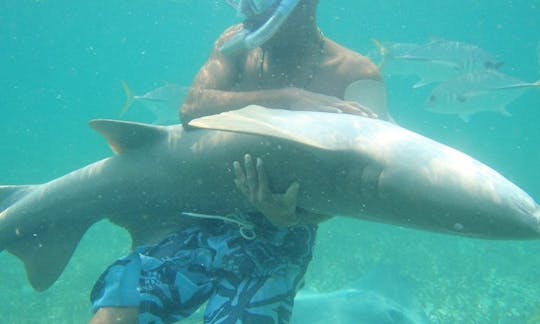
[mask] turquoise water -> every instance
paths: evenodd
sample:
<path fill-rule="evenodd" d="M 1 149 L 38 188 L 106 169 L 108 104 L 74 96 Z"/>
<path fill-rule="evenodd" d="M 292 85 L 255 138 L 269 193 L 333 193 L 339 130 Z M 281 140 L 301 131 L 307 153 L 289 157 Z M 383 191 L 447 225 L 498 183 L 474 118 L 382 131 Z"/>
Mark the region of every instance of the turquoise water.
<path fill-rule="evenodd" d="M 206 59 L 214 39 L 228 26 L 239 20 L 223 1 L 152 1 L 148 0 L 100 1 L 52 1 L 2 0 L 0 4 L 0 156 L 0 184 L 23 184 L 44 182 L 109 155 L 109 149 L 102 139 L 86 126 L 91 118 L 116 118 L 125 99 L 120 84 L 125 79 L 138 94 L 169 82 L 188 86 L 199 67 Z M 307 276 L 307 284 L 323 291 L 343 287 L 381 262 L 397 265 L 418 284 L 417 298 L 433 323 L 525 323 L 540 312 L 540 242 L 494 242 L 442 235 L 353 220 L 335 219 L 321 225 L 314 259 Z M 321 0 L 319 18 L 321 28 L 326 35 L 361 54 L 373 51 L 372 38 L 400 42 L 422 42 L 434 37 L 477 44 L 505 61 L 502 71 L 527 81 L 540 80 L 538 45 L 540 41 L 540 1 L 454 1 L 448 4 L 396 1 L 375 2 L 335 0 Z M 430 88 L 411 90 L 411 78 L 390 76 L 387 80 L 390 111 L 400 124 L 464 151 L 493 167 L 518 184 L 534 197 L 540 200 L 540 92 L 532 89 L 509 106 L 512 117 L 508 118 L 493 114 L 477 114 L 468 124 L 452 116 L 435 115 L 422 110 L 421 105 Z M 45 293 L 35 293 L 27 283 L 22 266 L 15 258 L 5 253 L 0 254 L 0 314 L 4 323 L 82 323 L 90 317 L 88 296 L 93 283 L 109 263 L 130 249 L 127 234 L 105 221 L 93 227 L 84 238 L 60 280 Z M 152 121 L 142 112 L 128 117 L 141 121 Z"/>

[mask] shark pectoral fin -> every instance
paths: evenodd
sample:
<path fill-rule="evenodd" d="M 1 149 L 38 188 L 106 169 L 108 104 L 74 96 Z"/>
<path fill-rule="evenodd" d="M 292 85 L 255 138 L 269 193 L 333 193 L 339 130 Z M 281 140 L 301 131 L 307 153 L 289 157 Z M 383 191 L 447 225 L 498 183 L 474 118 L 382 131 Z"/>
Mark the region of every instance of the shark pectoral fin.
<path fill-rule="evenodd" d="M 47 289 L 56 281 L 63 271 L 70 259 L 79 241 L 91 224 L 72 223 L 68 224 L 55 224 L 48 227 L 47 230 L 34 235 L 27 236 L 7 245 L 6 250 L 20 259 L 24 264 L 28 279 L 33 288 L 39 291 L 43 291 Z"/>
<path fill-rule="evenodd" d="M 458 114 L 459 118 L 463 121 L 467 123 L 470 121 L 470 114 L 463 113 L 459 113 L 461 114 Z"/>
<path fill-rule="evenodd" d="M 499 114 L 505 117 L 512 117 L 512 114 L 507 110 L 505 106 L 502 106 L 498 108 L 497 111 Z"/>
<path fill-rule="evenodd" d="M 369 79 L 361 79 L 363 80 L 358 80 L 350 84 L 345 90 L 344 99 L 348 101 L 354 101 L 368 108 L 375 113 L 382 119 L 387 121 L 392 120 L 387 110 L 386 89 L 383 82 Z"/>
<path fill-rule="evenodd" d="M 138 149 L 144 146 L 151 144 L 160 139 L 168 135 L 167 131 L 161 126 L 152 125 L 114 120 L 99 119 L 90 121 L 89 125 L 101 134 L 107 141 L 114 152 L 119 153 L 134 149 Z"/>
<path fill-rule="evenodd" d="M 363 117 L 359 117 L 343 114 L 328 113 L 307 111 L 294 111 L 279 109 L 272 109 L 255 105 L 251 105 L 241 109 L 229 111 L 220 114 L 207 116 L 195 119 L 190 121 L 189 125 L 197 128 L 210 129 L 233 132 L 272 137 L 294 142 L 321 149 L 332 151 L 350 149 L 354 141 L 350 138 L 345 138 L 330 136 L 319 136 L 328 132 L 328 125 L 320 124 L 321 114 L 331 114 L 337 116 L 344 116 L 344 118 L 337 121 L 340 118 L 333 118 L 337 122 L 342 122 L 346 119 L 347 126 L 354 124 L 358 120 L 362 120 Z"/>

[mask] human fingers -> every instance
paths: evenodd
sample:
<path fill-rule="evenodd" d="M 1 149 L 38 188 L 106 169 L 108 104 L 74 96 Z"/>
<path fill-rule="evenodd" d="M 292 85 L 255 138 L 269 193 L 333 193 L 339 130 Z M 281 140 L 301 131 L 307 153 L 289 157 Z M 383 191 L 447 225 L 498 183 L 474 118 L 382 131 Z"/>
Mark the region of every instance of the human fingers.
<path fill-rule="evenodd" d="M 284 195 L 284 201 L 286 205 L 292 207 L 296 207 L 297 198 L 299 189 L 299 183 L 295 181 L 289 187 Z"/>
<path fill-rule="evenodd" d="M 235 179 L 240 181 L 245 182 L 245 175 L 241 165 L 240 162 L 236 161 L 234 161 L 233 164 L 233 170 L 235 175 Z"/>
<path fill-rule="evenodd" d="M 245 154 L 244 159 L 244 166 L 246 174 L 246 179 L 247 185 L 249 190 L 252 194 L 256 192 L 257 186 L 257 180 L 255 167 L 253 163 L 252 158 L 250 154 Z"/>
<path fill-rule="evenodd" d="M 378 115 L 372 111 L 368 108 L 355 102 L 347 101 L 342 101 L 339 105 L 340 109 L 345 113 L 354 114 L 354 115 L 358 115 L 370 118 L 378 118 Z"/>
<path fill-rule="evenodd" d="M 257 158 L 256 161 L 256 168 L 258 179 L 259 191 L 258 191 L 260 198 L 264 197 L 268 195 L 270 191 L 269 186 L 267 175 L 264 169 L 264 166 L 263 161 L 261 158 Z"/>
<path fill-rule="evenodd" d="M 246 177 L 243 169 L 239 161 L 234 161 L 233 164 L 233 169 L 235 174 L 235 178 L 234 181 L 236 186 L 243 194 L 247 196 L 249 194 L 248 189 L 248 187 L 246 181 Z"/>
<path fill-rule="evenodd" d="M 300 111 L 315 111 L 322 112 L 335 113 L 339 113 L 343 112 L 341 110 L 330 103 L 322 102 L 308 102 L 310 103 L 305 103 L 301 105 L 295 106 L 293 106 L 289 109 L 293 110 Z"/>
<path fill-rule="evenodd" d="M 344 112 L 340 109 L 334 106 L 328 105 L 320 105 L 313 109 L 313 110 L 322 112 L 335 113 L 340 113 Z"/>

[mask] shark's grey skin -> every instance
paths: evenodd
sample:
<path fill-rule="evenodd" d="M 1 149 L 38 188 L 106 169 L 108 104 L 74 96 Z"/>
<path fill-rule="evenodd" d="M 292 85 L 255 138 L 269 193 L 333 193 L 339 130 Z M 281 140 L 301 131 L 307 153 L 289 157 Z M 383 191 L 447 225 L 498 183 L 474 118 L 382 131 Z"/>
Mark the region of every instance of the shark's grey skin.
<path fill-rule="evenodd" d="M 233 184 L 232 161 L 241 159 L 246 152 L 263 158 L 273 191 L 282 192 L 295 180 L 301 184 L 298 200 L 298 207 L 324 215 L 351 217 L 452 234 L 491 239 L 535 239 L 540 237 L 540 214 L 538 206 L 526 193 L 490 168 L 460 152 L 388 122 L 343 114 L 286 111 L 252 106 L 243 109 L 191 121 L 194 127 L 225 130 L 185 130 L 180 126 L 158 126 L 106 120 L 93 120 L 90 125 L 103 135 L 117 154 L 44 184 L 29 186 L 0 186 L 0 250 L 6 249 L 23 260 L 31 283 L 37 290 L 47 289 L 61 273 L 82 235 L 94 222 L 107 217 L 128 229 L 136 243 L 153 234 L 156 227 L 170 230 L 193 220 L 180 216 L 182 211 L 218 215 L 252 209 L 246 200 Z"/>
<path fill-rule="evenodd" d="M 411 279 L 401 274 L 399 270 L 393 266 L 379 265 L 370 270 L 366 275 L 356 282 L 352 283 L 348 288 L 323 293 L 311 291 L 307 289 L 300 290 L 295 298 L 291 324 L 301 324 L 305 323 L 316 324 L 355 324 L 359 323 L 380 324 L 426 324 L 430 322 L 416 298 L 416 286 Z"/>
<path fill-rule="evenodd" d="M 317 324 L 335 323 L 336 324 L 355 324 L 359 323 L 380 324 L 423 324 L 428 322 L 425 318 L 411 312 L 398 303 L 374 292 L 350 288 L 327 293 L 310 293 L 300 292 L 295 299 L 291 324 L 300 324 L 304 323 Z"/>

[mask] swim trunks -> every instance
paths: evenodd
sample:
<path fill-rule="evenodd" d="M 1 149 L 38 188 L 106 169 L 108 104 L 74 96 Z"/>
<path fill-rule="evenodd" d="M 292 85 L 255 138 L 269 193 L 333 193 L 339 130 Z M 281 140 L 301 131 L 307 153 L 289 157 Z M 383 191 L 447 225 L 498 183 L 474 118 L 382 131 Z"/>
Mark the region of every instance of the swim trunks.
<path fill-rule="evenodd" d="M 261 214 L 251 214 L 249 219 L 255 224 L 254 231 L 257 238 L 250 240 L 241 234 L 237 225 L 217 220 L 204 220 L 183 230 L 169 235 L 158 244 L 140 247 L 127 256 L 118 260 L 103 273 L 96 283 L 91 294 L 92 308 L 94 312 L 103 307 L 139 307 L 139 323 L 172 323 L 188 317 L 207 301 L 204 317 L 204 323 L 287 323 L 291 315 L 294 297 L 301 284 L 311 258 L 317 225 L 302 225 L 284 228 L 272 226 Z"/>

